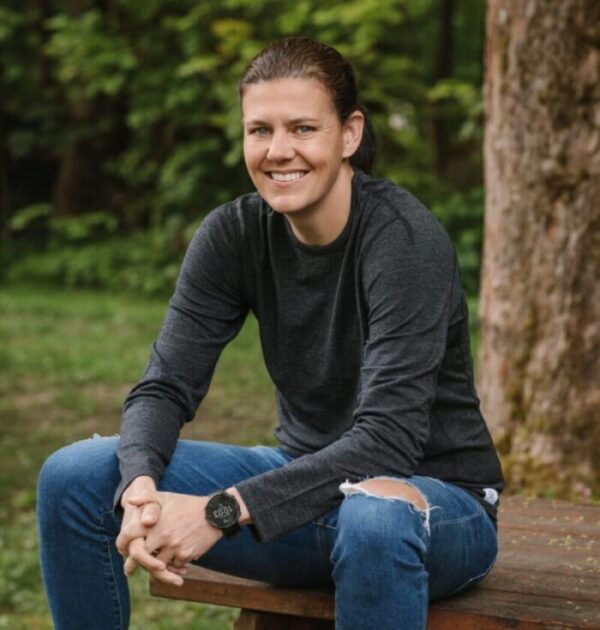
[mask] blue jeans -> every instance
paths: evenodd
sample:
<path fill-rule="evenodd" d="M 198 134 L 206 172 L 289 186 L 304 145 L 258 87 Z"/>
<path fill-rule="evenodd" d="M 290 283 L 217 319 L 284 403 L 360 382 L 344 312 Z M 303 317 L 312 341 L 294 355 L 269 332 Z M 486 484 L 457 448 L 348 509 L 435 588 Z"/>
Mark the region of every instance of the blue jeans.
<path fill-rule="evenodd" d="M 241 536 L 222 540 L 197 563 L 214 570 L 283 585 L 320 585 L 335 582 L 336 626 L 339 630 L 425 629 L 428 601 L 455 594 L 484 577 L 490 570 L 497 554 L 497 537 L 493 522 L 475 498 L 456 486 L 432 478 L 415 476 L 405 480 L 420 492 L 430 509 L 420 510 L 405 500 L 370 496 L 351 487 L 338 509 L 270 543 L 258 543 L 246 527 Z M 41 469 L 38 492 L 38 518 L 42 572 L 55 629 L 117 630 L 128 626 L 130 613 L 128 589 L 122 559 L 114 546 L 121 522 L 112 510 L 113 494 L 120 478 L 116 454 L 117 438 L 95 438 L 69 445 L 50 456 Z M 181 440 L 159 485 L 160 490 L 200 495 L 205 495 L 285 464 L 292 458 L 278 448 L 259 446 L 252 448 Z"/>

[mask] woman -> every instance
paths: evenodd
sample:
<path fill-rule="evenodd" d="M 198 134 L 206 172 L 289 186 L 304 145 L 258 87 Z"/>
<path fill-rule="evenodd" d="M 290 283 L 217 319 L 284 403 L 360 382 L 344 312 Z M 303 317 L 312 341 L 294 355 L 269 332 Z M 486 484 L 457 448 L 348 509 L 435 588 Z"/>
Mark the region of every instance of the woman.
<path fill-rule="evenodd" d="M 497 551 L 495 513 L 503 475 L 480 410 L 471 372 L 466 305 L 451 244 L 441 226 L 414 197 L 389 182 L 370 178 L 374 140 L 365 112 L 358 104 L 353 69 L 334 49 L 306 38 L 276 41 L 249 64 L 239 86 L 243 118 L 245 163 L 257 191 L 215 209 L 203 222 L 187 252 L 169 310 L 143 377 L 125 401 L 120 438 L 86 440 L 55 453 L 44 465 L 39 482 L 39 519 L 43 575 L 56 628 L 126 628 L 129 615 L 126 575 L 140 566 L 161 580 L 180 585 L 187 561 L 238 575 L 288 585 L 335 583 L 337 629 L 425 628 L 428 600 L 449 596 L 482 578 L 491 568 Z M 257 316 L 266 365 L 277 389 L 279 447 L 244 447 L 177 440 L 181 426 L 192 418 L 206 391 L 220 351 L 238 332 L 249 310 Z"/>

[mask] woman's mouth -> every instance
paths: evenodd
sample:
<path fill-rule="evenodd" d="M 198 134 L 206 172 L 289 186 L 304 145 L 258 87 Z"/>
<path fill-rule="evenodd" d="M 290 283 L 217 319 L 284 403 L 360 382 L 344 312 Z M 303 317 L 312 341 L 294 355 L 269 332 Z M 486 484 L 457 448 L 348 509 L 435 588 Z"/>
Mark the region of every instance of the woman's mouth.
<path fill-rule="evenodd" d="M 280 182 L 291 182 L 296 181 L 302 178 L 306 175 L 306 171 L 282 172 L 276 172 L 272 171 L 268 173 L 270 178 L 275 181 Z"/>

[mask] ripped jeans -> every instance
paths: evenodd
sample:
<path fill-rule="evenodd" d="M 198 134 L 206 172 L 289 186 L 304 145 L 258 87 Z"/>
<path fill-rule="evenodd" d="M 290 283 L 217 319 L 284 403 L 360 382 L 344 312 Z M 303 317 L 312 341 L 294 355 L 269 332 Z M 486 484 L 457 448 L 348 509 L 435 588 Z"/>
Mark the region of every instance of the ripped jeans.
<path fill-rule="evenodd" d="M 413 476 L 405 481 L 418 490 L 428 507 L 421 510 L 405 499 L 374 496 L 355 486 L 344 484 L 345 497 L 338 509 L 269 543 L 257 543 L 247 527 L 234 539 L 223 539 L 197 562 L 201 566 L 224 572 L 283 585 L 312 585 L 335 584 L 336 622 L 337 630 L 418 630 L 426 627 L 428 601 L 453 595 L 484 577 L 492 567 L 498 550 L 495 526 L 478 501 L 459 487 L 428 477 Z M 38 518 L 42 572 L 55 629 L 107 630 L 128 628 L 130 611 L 127 582 L 115 542 L 121 523 L 112 510 L 113 494 L 120 478 L 116 454 L 117 438 L 96 438 L 69 445 L 49 457 L 41 470 L 38 491 Z M 292 458 L 280 449 L 261 446 L 251 448 L 181 440 L 159 485 L 160 490 L 203 495 L 231 486 L 243 479 L 286 464 Z"/>

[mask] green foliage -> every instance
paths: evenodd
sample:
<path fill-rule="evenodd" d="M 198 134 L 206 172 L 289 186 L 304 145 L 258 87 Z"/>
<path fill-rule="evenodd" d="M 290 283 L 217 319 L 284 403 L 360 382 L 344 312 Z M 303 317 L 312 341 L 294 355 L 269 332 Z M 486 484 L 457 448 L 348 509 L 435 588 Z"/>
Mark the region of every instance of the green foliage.
<path fill-rule="evenodd" d="M 474 188 L 466 194 L 456 193 L 449 194 L 447 198 L 432 205 L 432 210 L 450 234 L 457 251 L 463 286 L 469 296 L 477 296 L 479 292 L 481 253 L 483 234 L 484 193 L 482 188 Z"/>
<path fill-rule="evenodd" d="M 182 255 L 175 237 L 180 232 L 172 227 L 177 221 L 172 221 L 160 228 L 136 233 L 130 236 L 79 245 L 75 242 L 81 237 L 89 236 L 88 224 L 80 220 L 63 219 L 56 228 L 66 236 L 53 247 L 41 252 L 31 253 L 12 265 L 5 277 L 9 282 L 19 283 L 35 281 L 49 285 L 104 288 L 120 291 L 130 291 L 137 294 L 154 295 L 166 295 L 173 291 Z"/>
<path fill-rule="evenodd" d="M 64 86 L 67 97 L 77 103 L 82 99 L 89 100 L 99 96 L 114 96 L 124 88 L 129 72 L 135 68 L 135 58 L 126 41 L 119 33 L 111 32 L 100 10 L 93 9 L 81 15 L 72 17 L 60 12 L 46 21 L 45 25 L 51 35 L 43 51 L 55 62 L 53 67 L 57 81 Z"/>
<path fill-rule="evenodd" d="M 456 79 L 439 80 L 428 92 L 428 97 L 431 102 L 443 104 L 447 115 L 453 115 L 459 123 L 456 128 L 456 136 L 463 141 L 477 140 L 481 141 L 483 106 L 483 97 L 477 86 L 470 82 Z"/>
<path fill-rule="evenodd" d="M 480 220 L 481 63 L 483 3 L 457 2 L 452 26 L 456 42 L 452 51 L 439 51 L 441 22 L 437 0 L 299 0 L 291 4 L 275 0 L 149 0 L 141 4 L 132 0 L 85 0 L 71 4 L 56 0 L 24 7 L 20 0 L 6 0 L 0 8 L 0 130 L 6 130 L 0 176 L 9 180 L 6 211 L 0 213 L 0 230 L 8 235 L 2 258 L 2 275 L 80 286 L 109 286 L 153 292 L 166 290 L 174 278 L 170 266 L 181 254 L 172 248 L 171 227 L 173 219 L 183 225 L 198 221 L 209 209 L 252 188 L 243 163 L 239 104 L 235 86 L 247 62 L 268 42 L 281 36 L 308 35 L 336 46 L 355 66 L 363 100 L 371 112 L 381 142 L 376 173 L 411 190 L 450 224 L 473 291 L 476 287 L 478 237 L 472 223 Z M 438 77 L 437 59 L 443 54 L 452 55 L 452 76 Z M 441 157 L 435 127 L 444 120 L 446 138 Z M 140 231 L 127 246 L 123 236 Z M 144 274 L 153 275 L 153 280 L 141 281 Z"/>
<path fill-rule="evenodd" d="M 53 217 L 50 222 L 50 230 L 58 239 L 70 242 L 80 242 L 108 234 L 112 234 L 117 230 L 118 224 L 117 219 L 112 215 L 105 212 L 92 212 L 79 217 Z"/>
<path fill-rule="evenodd" d="M 59 242 L 79 242 L 84 240 L 95 239 L 102 236 L 115 233 L 118 227 L 118 222 L 115 216 L 109 213 L 100 211 L 88 213 L 82 216 L 67 217 L 53 216 L 53 208 L 50 204 L 40 203 L 23 208 L 14 214 L 8 223 L 9 229 L 16 234 L 23 232 L 31 232 L 35 226 L 43 223 L 45 229 L 50 237 Z"/>
<path fill-rule="evenodd" d="M 10 229 L 16 233 L 31 229 L 32 225 L 46 219 L 52 215 L 53 209 L 52 205 L 47 203 L 39 203 L 28 206 L 21 209 L 12 216 L 8 224 Z"/>

